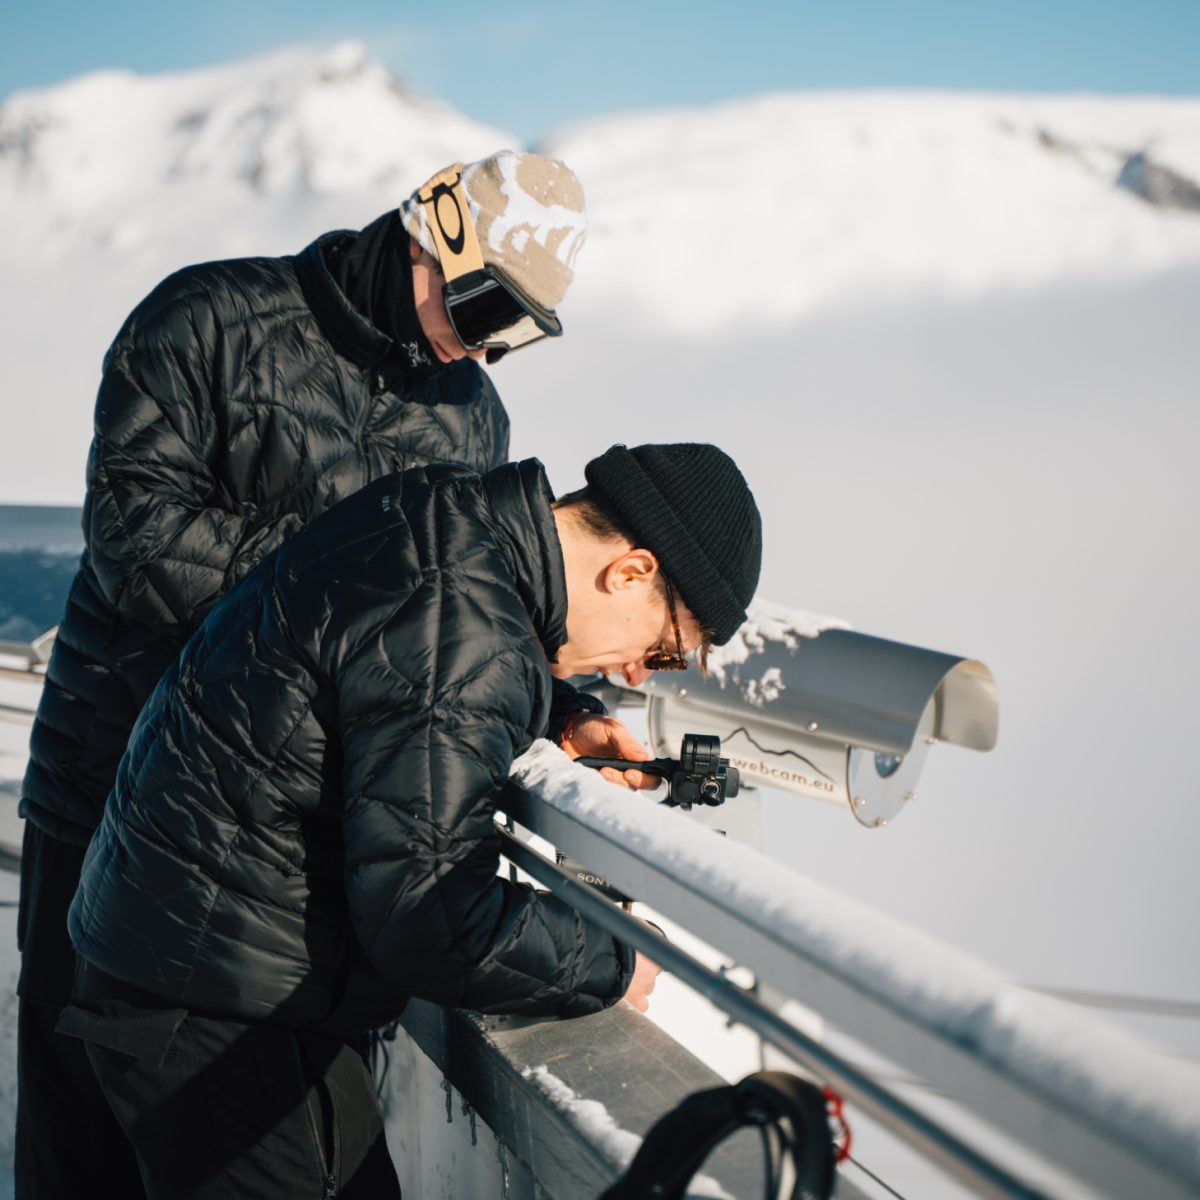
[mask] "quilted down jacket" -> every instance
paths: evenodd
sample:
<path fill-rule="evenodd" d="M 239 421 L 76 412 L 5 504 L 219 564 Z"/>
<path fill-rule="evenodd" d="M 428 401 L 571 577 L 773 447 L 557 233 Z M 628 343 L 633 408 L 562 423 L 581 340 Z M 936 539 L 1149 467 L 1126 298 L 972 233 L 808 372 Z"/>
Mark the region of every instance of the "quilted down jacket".
<path fill-rule="evenodd" d="M 190 267 L 167 279 L 131 314 L 108 354 L 98 397 L 84 517 L 86 551 L 60 625 L 33 733 L 20 813 L 50 835 L 85 846 L 97 825 L 136 717 L 157 681 L 220 595 L 297 529 L 372 479 L 416 465 L 450 461 L 484 473 L 507 460 L 508 418 L 487 376 L 469 359 L 420 375 L 387 360 L 392 341 L 353 310 L 329 273 L 320 247 L 345 234 L 329 234 L 294 258 L 236 260 Z"/>
<path fill-rule="evenodd" d="M 513 758 L 545 729 L 552 691 L 548 662 L 565 638 L 566 584 L 548 485 L 539 463 L 531 460 L 480 476 L 444 465 L 370 483 L 287 543 L 218 604 L 157 687 L 138 721 L 99 829 L 91 844 L 68 924 L 76 949 L 105 972 L 181 1006 L 234 1017 L 366 1030 L 396 1015 L 408 995 L 483 1011 L 571 1016 L 599 1010 L 625 993 L 635 956 L 556 898 L 499 877 L 493 816 Z"/>

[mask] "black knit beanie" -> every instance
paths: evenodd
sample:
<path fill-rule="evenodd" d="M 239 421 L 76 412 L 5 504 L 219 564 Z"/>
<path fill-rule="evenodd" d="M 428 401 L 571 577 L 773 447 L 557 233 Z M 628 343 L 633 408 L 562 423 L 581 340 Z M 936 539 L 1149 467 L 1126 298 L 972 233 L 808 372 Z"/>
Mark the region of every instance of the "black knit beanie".
<path fill-rule="evenodd" d="M 725 645 L 744 621 L 759 579 L 762 547 L 760 515 L 751 492 L 733 460 L 713 445 L 681 443 L 638 446 L 632 449 L 617 444 L 585 467 L 586 479 L 638 537 L 639 543 L 656 555 L 673 587 L 677 588 L 693 615 L 713 632 L 715 645 Z"/>

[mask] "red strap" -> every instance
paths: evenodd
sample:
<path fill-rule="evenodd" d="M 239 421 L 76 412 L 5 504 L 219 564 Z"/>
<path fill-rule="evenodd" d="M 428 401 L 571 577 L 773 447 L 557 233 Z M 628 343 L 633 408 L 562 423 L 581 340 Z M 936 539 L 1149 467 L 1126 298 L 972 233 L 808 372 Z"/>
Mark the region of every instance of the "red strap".
<path fill-rule="evenodd" d="M 828 1114 L 835 1124 L 834 1129 L 834 1139 L 837 1150 L 837 1163 L 840 1165 L 849 1159 L 851 1150 L 852 1134 L 844 1112 L 845 1103 L 843 1098 L 831 1088 L 825 1087 L 821 1092 L 826 1101 Z"/>

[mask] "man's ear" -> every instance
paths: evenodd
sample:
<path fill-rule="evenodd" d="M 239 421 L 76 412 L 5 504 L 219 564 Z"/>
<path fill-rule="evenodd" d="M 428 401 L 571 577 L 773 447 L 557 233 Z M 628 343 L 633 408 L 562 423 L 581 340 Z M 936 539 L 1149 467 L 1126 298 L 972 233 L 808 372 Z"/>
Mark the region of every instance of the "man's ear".
<path fill-rule="evenodd" d="M 603 589 L 610 594 L 626 590 L 631 587 L 654 582 L 660 568 L 654 553 L 642 548 L 635 548 L 624 553 L 610 563 L 603 574 Z"/>

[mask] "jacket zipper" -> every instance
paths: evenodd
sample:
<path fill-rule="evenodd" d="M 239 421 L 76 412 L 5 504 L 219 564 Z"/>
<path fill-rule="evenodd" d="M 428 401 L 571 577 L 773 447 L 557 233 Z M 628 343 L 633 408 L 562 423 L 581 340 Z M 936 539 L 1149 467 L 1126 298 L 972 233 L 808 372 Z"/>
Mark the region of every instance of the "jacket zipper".
<path fill-rule="evenodd" d="M 304 1105 L 308 1115 L 316 1149 L 318 1166 L 324 1191 L 323 1200 L 334 1200 L 338 1193 L 341 1151 L 336 1099 L 304 1043 L 299 1033 L 294 1032 L 293 1036 L 302 1088 L 305 1097 Z M 318 1097 L 318 1112 L 314 1115 L 308 1093 L 308 1071 L 304 1070 L 306 1061 L 312 1074 L 314 1091 L 321 1091 L 328 1098 L 331 1129 L 331 1155 L 326 1158 L 320 1127 L 321 1105 Z"/>
<path fill-rule="evenodd" d="M 371 464 L 366 452 L 365 428 L 371 413 L 379 399 L 384 393 L 384 378 L 381 371 L 376 370 L 372 372 L 373 384 L 369 390 L 367 402 L 355 423 L 354 434 L 354 442 L 361 466 L 362 486 L 366 486 L 372 479 Z"/>

